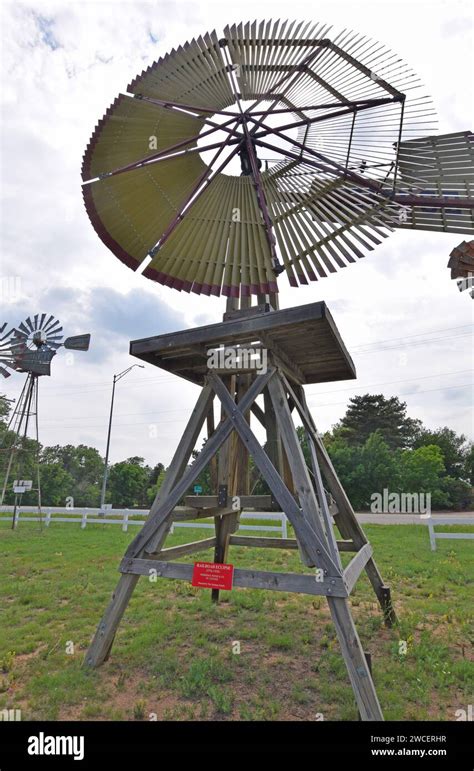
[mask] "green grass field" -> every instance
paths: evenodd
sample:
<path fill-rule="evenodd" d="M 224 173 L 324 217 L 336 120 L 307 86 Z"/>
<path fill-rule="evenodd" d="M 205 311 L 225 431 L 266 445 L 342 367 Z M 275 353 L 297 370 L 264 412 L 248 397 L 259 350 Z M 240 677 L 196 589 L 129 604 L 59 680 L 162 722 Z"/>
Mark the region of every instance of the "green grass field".
<path fill-rule="evenodd" d="M 35 524 L 22 523 L 14 533 L 3 521 L 0 525 L 0 709 L 22 709 L 22 719 L 224 720 L 357 719 L 356 706 L 324 598 L 241 589 L 221 593 L 221 604 L 212 605 L 209 590 L 194 589 L 188 583 L 159 579 L 155 584 L 141 578 L 119 630 L 110 660 L 100 669 L 92 672 L 81 668 L 85 651 L 117 580 L 117 568 L 126 546 L 138 530 L 124 533 L 115 525 L 89 525 L 84 531 L 76 524 L 53 524 L 42 533 Z M 473 576 L 472 541 L 438 541 L 438 551 L 432 554 L 425 526 L 366 526 L 382 576 L 390 586 L 401 626 L 386 630 L 365 573 L 350 601 L 364 648 L 372 653 L 374 679 L 386 719 L 415 720 L 429 719 L 456 720 L 455 712 L 473 702 L 472 580 Z M 303 573 L 296 551 L 232 548 L 230 561 L 237 566 Z M 182 529 L 170 537 L 167 546 L 208 537 L 209 531 Z M 211 552 L 201 552 L 198 559 L 212 559 Z M 407 642 L 407 654 L 400 653 L 400 641 Z"/>

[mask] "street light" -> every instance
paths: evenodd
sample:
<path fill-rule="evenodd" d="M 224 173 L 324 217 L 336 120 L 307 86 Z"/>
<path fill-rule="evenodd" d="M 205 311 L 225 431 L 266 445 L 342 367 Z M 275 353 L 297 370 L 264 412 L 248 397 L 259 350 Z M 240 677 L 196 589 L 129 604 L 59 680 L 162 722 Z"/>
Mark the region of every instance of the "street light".
<path fill-rule="evenodd" d="M 134 364 L 118 374 L 113 376 L 113 384 L 109 420 L 107 442 L 106 450 L 104 474 L 102 486 L 100 509 L 103 511 L 100 513 L 105 513 L 104 507 L 105 503 L 106 490 L 108 473 L 108 465 L 111 431 L 113 412 L 115 389 L 115 384 L 135 367 L 144 368 L 144 365 Z"/>

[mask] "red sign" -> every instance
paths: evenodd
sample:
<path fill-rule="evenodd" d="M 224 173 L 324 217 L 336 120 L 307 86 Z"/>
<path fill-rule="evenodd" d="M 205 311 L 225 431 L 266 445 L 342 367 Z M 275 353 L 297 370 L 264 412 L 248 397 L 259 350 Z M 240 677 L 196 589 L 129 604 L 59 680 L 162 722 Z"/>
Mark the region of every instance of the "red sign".
<path fill-rule="evenodd" d="M 233 583 L 233 573 L 234 569 L 233 565 L 216 563 L 200 562 L 196 562 L 194 566 L 192 581 L 192 586 L 215 589 L 231 590 Z"/>

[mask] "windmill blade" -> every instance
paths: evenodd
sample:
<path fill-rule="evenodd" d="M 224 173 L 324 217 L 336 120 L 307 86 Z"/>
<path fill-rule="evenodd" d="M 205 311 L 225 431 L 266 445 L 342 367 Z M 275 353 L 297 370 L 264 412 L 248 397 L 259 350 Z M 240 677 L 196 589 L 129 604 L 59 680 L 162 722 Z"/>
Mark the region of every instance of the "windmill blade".
<path fill-rule="evenodd" d="M 26 317 L 28 318 L 25 320 L 30 332 L 32 332 L 34 331 L 34 327 L 30 317 Z"/>
<path fill-rule="evenodd" d="M 38 328 L 38 322 L 39 314 L 35 314 L 34 319 L 34 330 L 36 331 Z"/>
<path fill-rule="evenodd" d="M 45 324 L 41 325 L 40 329 L 43 331 L 47 331 L 48 328 L 52 321 L 56 320 L 55 319 L 54 315 L 50 315 L 48 319 Z"/>
<path fill-rule="evenodd" d="M 11 373 L 7 371 L 4 367 L 0 366 L 0 374 L 5 378 L 7 378 L 11 376 Z"/>
<path fill-rule="evenodd" d="M 43 328 L 44 320 L 45 319 L 47 314 L 46 313 L 42 313 L 41 316 L 39 323 L 39 328 L 40 330 Z"/>
<path fill-rule="evenodd" d="M 89 349 L 91 334 L 83 334 L 66 338 L 63 345 L 67 349 L 86 351 Z"/>
<path fill-rule="evenodd" d="M 62 338 L 63 336 L 62 334 L 63 330 L 62 326 L 58 326 L 60 327 L 54 329 L 47 333 L 47 340 L 57 340 Z"/>
<path fill-rule="evenodd" d="M 423 140 L 437 128 L 434 110 L 415 73 L 396 55 L 377 42 L 350 31 L 334 32 L 324 24 L 280 21 L 263 21 L 227 26 L 221 36 L 214 32 L 193 40 L 151 65 L 115 100 L 97 126 L 86 149 L 82 169 L 84 202 L 92 224 L 107 247 L 125 264 L 150 279 L 181 291 L 210 295 L 240 296 L 278 291 L 277 276 L 284 271 L 291 286 L 307 284 L 356 262 L 377 246 L 397 227 L 441 229 L 470 227 L 470 217 L 450 212 L 439 199 L 457 190 L 449 155 L 454 152 L 459 174 L 467 169 L 469 152 L 458 135 L 437 142 L 442 165 L 434 165 L 428 188 L 435 189 L 439 209 L 448 214 L 442 227 L 437 213 L 427 221 L 424 203 L 414 205 L 407 223 L 402 216 L 411 200 L 414 174 L 426 170 L 433 146 Z M 144 149 L 143 137 L 160 134 L 153 149 Z M 467 205 L 473 206 L 471 188 L 466 184 Z M 450 178 L 439 187 L 439 175 Z"/>
<path fill-rule="evenodd" d="M 60 323 L 58 319 L 54 319 L 51 323 L 46 325 L 43 329 L 42 331 L 47 334 L 48 334 L 53 331 L 59 326 L 60 326 Z"/>
<path fill-rule="evenodd" d="M 21 330 L 26 337 L 28 337 L 30 333 L 30 332 L 25 324 L 23 322 L 19 324 L 18 329 L 19 330 Z"/>

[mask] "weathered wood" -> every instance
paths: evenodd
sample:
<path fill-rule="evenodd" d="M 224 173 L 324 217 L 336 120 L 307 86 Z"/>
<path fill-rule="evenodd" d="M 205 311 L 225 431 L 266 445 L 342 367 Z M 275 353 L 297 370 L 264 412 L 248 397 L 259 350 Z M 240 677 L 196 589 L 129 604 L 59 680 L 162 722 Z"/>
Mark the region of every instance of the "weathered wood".
<path fill-rule="evenodd" d="M 278 573 L 234 568 L 233 587 L 263 589 L 335 597 L 348 597 L 347 590 L 341 577 L 332 577 L 319 582 L 315 575 L 287 573 Z M 124 558 L 120 566 L 120 571 L 125 574 L 142 575 L 149 575 L 152 569 L 160 577 L 170 579 L 192 580 L 193 565 L 184 563 L 162 562 L 153 560 Z"/>
<path fill-rule="evenodd" d="M 368 542 L 353 558 L 346 568 L 344 570 L 343 576 L 347 586 L 349 594 L 350 594 L 366 564 L 372 555 L 373 551 L 372 547 Z"/>
<path fill-rule="evenodd" d="M 218 466 L 218 488 L 224 487 L 227 490 L 228 500 L 231 500 L 235 490 L 233 471 L 233 467 L 235 463 L 236 449 L 235 433 L 232 432 L 226 442 L 223 444 L 219 453 Z M 225 521 L 217 515 L 214 520 L 216 537 L 216 541 L 214 551 L 214 563 L 225 563 L 228 549 L 228 539 L 230 532 L 235 530 L 236 520 L 235 512 L 231 519 L 227 517 Z M 222 382 L 233 399 L 235 395 L 236 385 L 236 379 L 235 375 L 230 376 L 226 373 L 228 377 L 223 377 Z M 211 595 L 212 601 L 216 603 L 219 601 L 219 589 L 211 589 Z M 221 422 L 225 421 L 226 415 L 221 404 Z"/>
<path fill-rule="evenodd" d="M 182 475 L 188 463 L 205 420 L 213 404 L 214 395 L 210 386 L 206 385 L 202 390 L 175 452 L 161 487 L 151 506 L 148 523 L 155 518 L 156 513 L 163 501 L 165 501 L 177 479 Z M 164 524 L 162 529 L 156 531 L 145 548 L 151 553 L 157 550 L 157 544 L 163 541 L 162 536 L 166 537 L 171 525 L 171 522 Z M 135 544 L 141 539 L 143 529 L 132 542 L 129 549 L 133 549 Z"/>
<path fill-rule="evenodd" d="M 364 532 L 357 520 L 351 504 L 342 486 L 324 445 L 318 433 L 310 412 L 304 408 L 288 381 L 286 384 L 293 399 L 304 426 L 313 440 L 318 462 L 338 509 L 338 513 L 334 515 L 335 522 L 343 538 L 353 540 L 358 550 L 362 548 L 368 542 Z M 390 589 L 384 583 L 374 559 L 370 558 L 366 565 L 365 569 L 382 609 L 387 626 L 391 626 L 397 621 L 395 611 L 391 602 Z"/>
<path fill-rule="evenodd" d="M 235 428 L 248 448 L 261 472 L 264 476 L 274 496 L 292 524 L 299 542 L 312 562 L 313 566 L 317 565 L 326 570 L 330 576 L 336 576 L 342 574 L 332 560 L 325 547 L 301 512 L 296 502 L 285 486 L 283 481 L 248 425 L 242 413 L 235 405 L 219 378 L 211 374 L 209 379 L 217 395 L 221 401 Z M 256 380 L 266 377 L 261 375 Z"/>
<path fill-rule="evenodd" d="M 280 428 L 283 444 L 286 452 L 294 483 L 296 493 L 300 502 L 303 514 L 321 541 L 327 549 L 327 537 L 323 529 L 313 488 L 307 469 L 300 443 L 292 420 L 287 398 L 280 379 L 275 378 L 268 386 L 275 414 Z"/>
<path fill-rule="evenodd" d="M 105 661 L 109 654 L 114 640 L 115 634 L 138 581 L 139 575 L 122 575 L 113 593 L 108 606 L 98 626 L 92 641 L 85 656 L 84 665 L 93 668 L 100 666 Z"/>
<path fill-rule="evenodd" d="M 164 549 L 156 553 L 156 559 L 165 560 L 176 558 L 208 549 L 214 547 L 216 542 L 216 537 L 209 538 L 177 546 Z"/>
<path fill-rule="evenodd" d="M 257 403 L 256 402 L 251 406 L 251 411 L 259 421 L 262 426 L 266 429 L 267 427 L 267 422 L 265 413 Z"/>
<path fill-rule="evenodd" d="M 211 460 L 209 465 L 210 481 L 211 486 L 212 490 L 216 491 L 218 486 L 218 475 L 217 456 L 214 456 Z M 207 435 L 208 441 L 213 434 L 215 430 L 214 411 L 214 407 L 213 403 L 212 403 L 206 419 L 207 427 Z"/>
<path fill-rule="evenodd" d="M 260 333 L 260 338 L 268 350 L 270 356 L 290 378 L 301 384 L 306 382 L 306 378 L 302 370 L 290 357 L 283 349 L 280 345 L 273 340 L 270 334 L 266 333 Z"/>
<path fill-rule="evenodd" d="M 314 303 L 292 309 L 278 310 L 180 332 L 132 341 L 130 348 L 132 355 L 199 384 L 203 384 L 207 371 L 207 362 L 205 353 L 200 354 L 200 346 L 211 348 L 222 344 L 234 346 L 240 344 L 251 344 L 268 334 L 275 353 L 286 368 L 290 377 L 296 376 L 300 382 L 324 382 L 355 378 L 354 365 L 338 334 L 329 312 L 324 303 Z"/>
<path fill-rule="evenodd" d="M 149 542 L 153 543 L 152 551 L 156 551 L 155 539 L 157 533 L 165 524 L 171 512 L 176 505 L 195 480 L 208 464 L 211 458 L 219 449 L 232 432 L 234 424 L 231 418 L 227 418 L 216 430 L 211 438 L 204 446 L 192 465 L 185 472 L 163 500 L 159 500 L 156 509 L 126 551 L 127 556 L 138 556 L 139 552 L 146 547 Z M 266 385 L 275 372 L 272 368 L 256 379 L 246 394 L 242 402 L 242 409 L 247 409 Z M 221 380 L 215 376 L 211 376 L 214 389 L 217 380 L 235 408 L 235 403 L 231 399 Z"/>
<path fill-rule="evenodd" d="M 360 640 L 350 612 L 348 600 L 337 597 L 328 597 L 328 603 L 333 621 L 358 707 L 362 720 L 371 721 L 383 721 L 383 715 Z"/>
<path fill-rule="evenodd" d="M 264 302 L 264 303 L 255 305 L 248 308 L 243 308 L 235 310 L 230 311 L 225 313 L 223 319 L 225 321 L 229 321 L 236 320 L 244 318 L 248 318 L 270 312 L 271 308 L 269 303 Z"/>
<path fill-rule="evenodd" d="M 261 547 L 263 548 L 298 549 L 298 543 L 297 539 L 289 538 L 264 537 L 232 535 L 230 538 L 230 545 L 257 548 Z M 356 551 L 353 541 L 339 540 L 337 544 L 339 551 L 350 552 Z"/>
<path fill-rule="evenodd" d="M 192 508 L 185 511 L 189 511 L 189 513 L 176 513 L 178 506 L 173 510 L 172 515 L 173 522 L 186 521 L 191 521 L 195 519 L 203 519 L 212 518 L 218 516 L 226 516 L 235 513 L 233 509 L 228 507 L 220 507 L 216 506 L 202 509 L 196 509 Z"/>
<path fill-rule="evenodd" d="M 237 492 L 240 498 L 241 507 L 246 509 L 251 508 L 262 509 L 271 508 L 272 500 L 270 495 L 243 495 L 238 489 Z M 185 496 L 185 502 L 186 506 L 202 510 L 208 507 L 217 507 L 218 497 L 217 495 L 196 495 L 194 496 Z"/>
<path fill-rule="evenodd" d="M 116 631 L 135 588 L 138 578 L 134 576 L 121 576 L 107 608 L 99 624 L 85 658 L 85 666 L 96 667 L 105 661 L 110 653 L 114 640 Z M 154 516 L 162 501 L 166 497 L 185 467 L 193 449 L 209 408 L 214 398 L 214 394 L 210 387 L 203 388 L 169 468 L 165 480 L 150 509 L 150 517 Z M 151 552 L 158 551 L 165 540 L 172 523 L 172 516 L 152 529 L 152 539 L 149 546 Z M 145 541 L 134 554 L 140 555 L 144 552 Z M 146 528 L 150 521 L 149 519 L 141 532 Z M 131 544 L 138 542 L 136 537 Z"/>
<path fill-rule="evenodd" d="M 329 551 L 336 563 L 341 567 L 342 565 L 338 555 L 338 550 L 332 522 L 332 517 L 330 513 L 317 457 L 315 446 L 311 435 L 306 430 L 306 436 L 310 452 L 311 465 L 313 474 L 314 484 L 322 516 L 323 524 L 327 539 Z M 309 412 L 305 396 L 303 387 L 295 387 L 295 393 L 300 399 L 302 405 L 307 412 Z M 285 385 L 289 386 L 288 382 L 285 377 Z"/>

